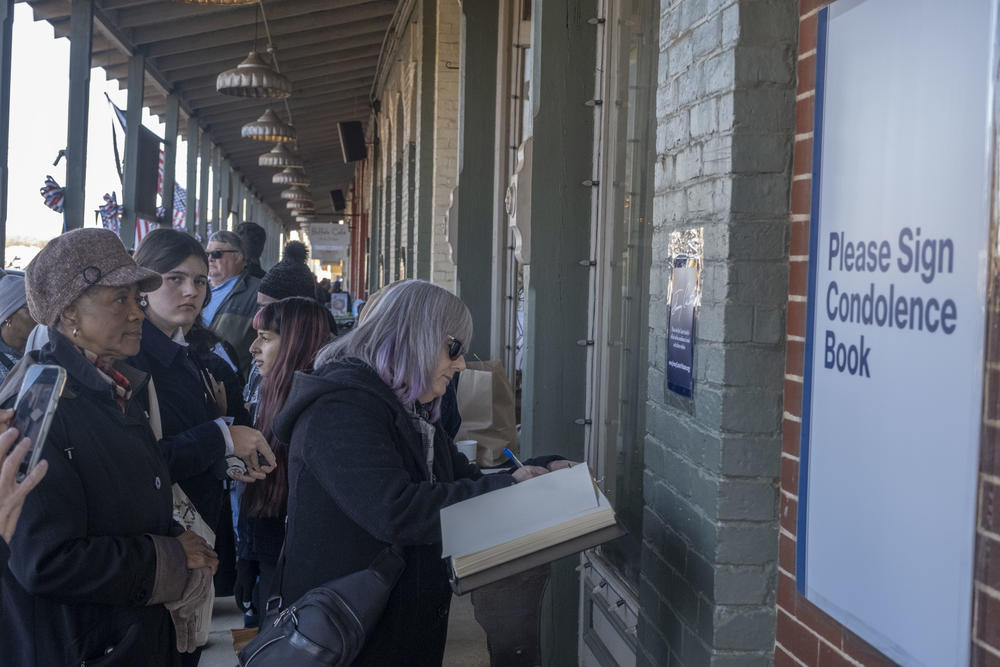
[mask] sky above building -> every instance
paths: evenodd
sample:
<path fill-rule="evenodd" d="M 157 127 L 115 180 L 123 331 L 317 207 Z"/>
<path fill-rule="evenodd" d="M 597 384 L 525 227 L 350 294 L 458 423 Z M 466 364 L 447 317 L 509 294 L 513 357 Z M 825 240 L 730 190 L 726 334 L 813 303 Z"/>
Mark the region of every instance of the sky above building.
<path fill-rule="evenodd" d="M 69 40 L 65 38 L 54 39 L 52 26 L 46 21 L 35 22 L 28 4 L 15 4 L 12 53 L 7 236 L 8 247 L 22 240 L 45 241 L 62 232 L 62 215 L 46 207 L 39 191 L 49 174 L 63 187 L 66 182 L 65 159 L 53 166 L 53 162 L 66 144 L 68 102 Z M 96 211 L 103 202 L 103 194 L 115 191 L 121 204 L 122 187 L 116 170 L 112 134 L 113 112 L 105 97 L 105 93 L 122 109 L 126 109 L 127 91 L 116 82 L 107 80 L 102 69 L 91 69 L 87 176 L 85 198 L 88 213 L 85 226 L 100 225 Z M 143 124 L 162 138 L 165 128 L 143 108 Z M 186 161 L 186 144 L 180 140 L 177 157 L 178 171 L 183 172 Z M 120 155 L 124 155 L 124 136 L 120 126 L 116 126 Z M 185 178 L 181 176 L 178 183 L 184 185 Z"/>

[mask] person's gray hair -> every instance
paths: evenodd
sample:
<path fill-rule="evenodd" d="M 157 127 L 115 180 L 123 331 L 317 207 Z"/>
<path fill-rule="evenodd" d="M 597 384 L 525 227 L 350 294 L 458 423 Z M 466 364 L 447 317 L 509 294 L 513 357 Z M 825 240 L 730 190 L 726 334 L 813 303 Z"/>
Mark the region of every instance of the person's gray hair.
<path fill-rule="evenodd" d="M 244 250 L 242 238 L 234 232 L 224 230 L 213 233 L 209 238 L 209 242 L 225 243 L 229 245 L 234 249 L 238 250 L 245 258 L 246 254 Z"/>
<path fill-rule="evenodd" d="M 372 368 L 394 392 L 404 406 L 410 406 L 430 386 L 444 346 L 452 336 L 467 348 L 473 335 L 472 318 L 465 304 L 451 292 L 425 281 L 412 279 L 400 282 L 382 290 L 377 299 L 370 300 L 364 309 L 365 316 L 355 328 L 326 346 L 317 355 L 315 368 L 347 358 L 357 358 Z M 439 403 L 436 399 L 432 408 L 436 416 Z"/>

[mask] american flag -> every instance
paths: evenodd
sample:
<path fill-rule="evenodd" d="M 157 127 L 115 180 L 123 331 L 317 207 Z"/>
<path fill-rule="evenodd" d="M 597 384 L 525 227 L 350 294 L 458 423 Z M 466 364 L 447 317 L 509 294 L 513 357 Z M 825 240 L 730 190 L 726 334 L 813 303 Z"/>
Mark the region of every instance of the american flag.
<path fill-rule="evenodd" d="M 39 190 L 44 199 L 44 205 L 59 213 L 64 213 L 64 189 L 50 176 L 46 176 L 44 184 Z"/>
<path fill-rule="evenodd" d="M 111 193 L 102 195 L 105 202 L 98 210 L 102 221 L 103 227 L 112 231 L 117 235 L 120 235 L 120 226 L 123 207 L 118 204 L 115 191 Z"/>
<path fill-rule="evenodd" d="M 186 217 L 186 189 L 179 184 L 175 182 L 173 196 L 173 211 L 171 223 L 172 227 L 181 231 L 185 231 Z M 136 245 L 140 243 L 145 234 L 158 226 L 156 221 L 151 221 L 141 218 L 137 218 L 135 240 Z M 163 198 L 164 152 L 161 148 L 159 153 L 158 166 L 158 178 L 157 193 Z M 126 113 L 116 105 L 106 96 L 123 130 L 127 131 Z M 161 205 L 157 211 L 157 218 L 163 219 L 166 209 Z M 194 217 L 197 224 L 197 210 Z"/>

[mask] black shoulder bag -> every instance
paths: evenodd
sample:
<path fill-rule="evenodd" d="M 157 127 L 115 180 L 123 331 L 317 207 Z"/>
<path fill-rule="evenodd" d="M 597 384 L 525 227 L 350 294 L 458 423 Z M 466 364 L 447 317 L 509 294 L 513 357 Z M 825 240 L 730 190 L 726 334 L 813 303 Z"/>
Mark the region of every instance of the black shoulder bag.
<path fill-rule="evenodd" d="M 268 600 L 268 617 L 262 621 L 259 633 L 238 655 L 240 667 L 321 667 L 350 665 L 361 651 L 369 634 L 381 616 L 390 594 L 406 565 L 398 547 L 390 546 L 378 554 L 367 569 L 331 580 L 306 592 L 303 596 L 287 607 L 282 606 L 280 597 Z M 284 566 L 284 553 L 279 558 L 278 588 L 279 592 Z M 274 616 L 275 607 L 281 611 Z"/>

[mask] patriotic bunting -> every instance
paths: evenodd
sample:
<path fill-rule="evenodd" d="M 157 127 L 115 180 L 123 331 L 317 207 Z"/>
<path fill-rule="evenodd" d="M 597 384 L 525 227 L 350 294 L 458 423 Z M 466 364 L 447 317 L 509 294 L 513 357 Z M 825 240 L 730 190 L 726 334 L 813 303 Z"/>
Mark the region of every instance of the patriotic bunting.
<path fill-rule="evenodd" d="M 59 213 L 64 213 L 64 188 L 60 186 L 51 176 L 46 176 L 44 184 L 40 189 L 40 192 L 43 197 L 46 206 Z"/>
<path fill-rule="evenodd" d="M 117 203 L 116 192 L 111 193 L 103 195 L 105 203 L 98 209 L 102 222 L 103 227 L 112 231 L 117 235 L 120 235 L 120 228 L 121 218 L 125 208 Z"/>

